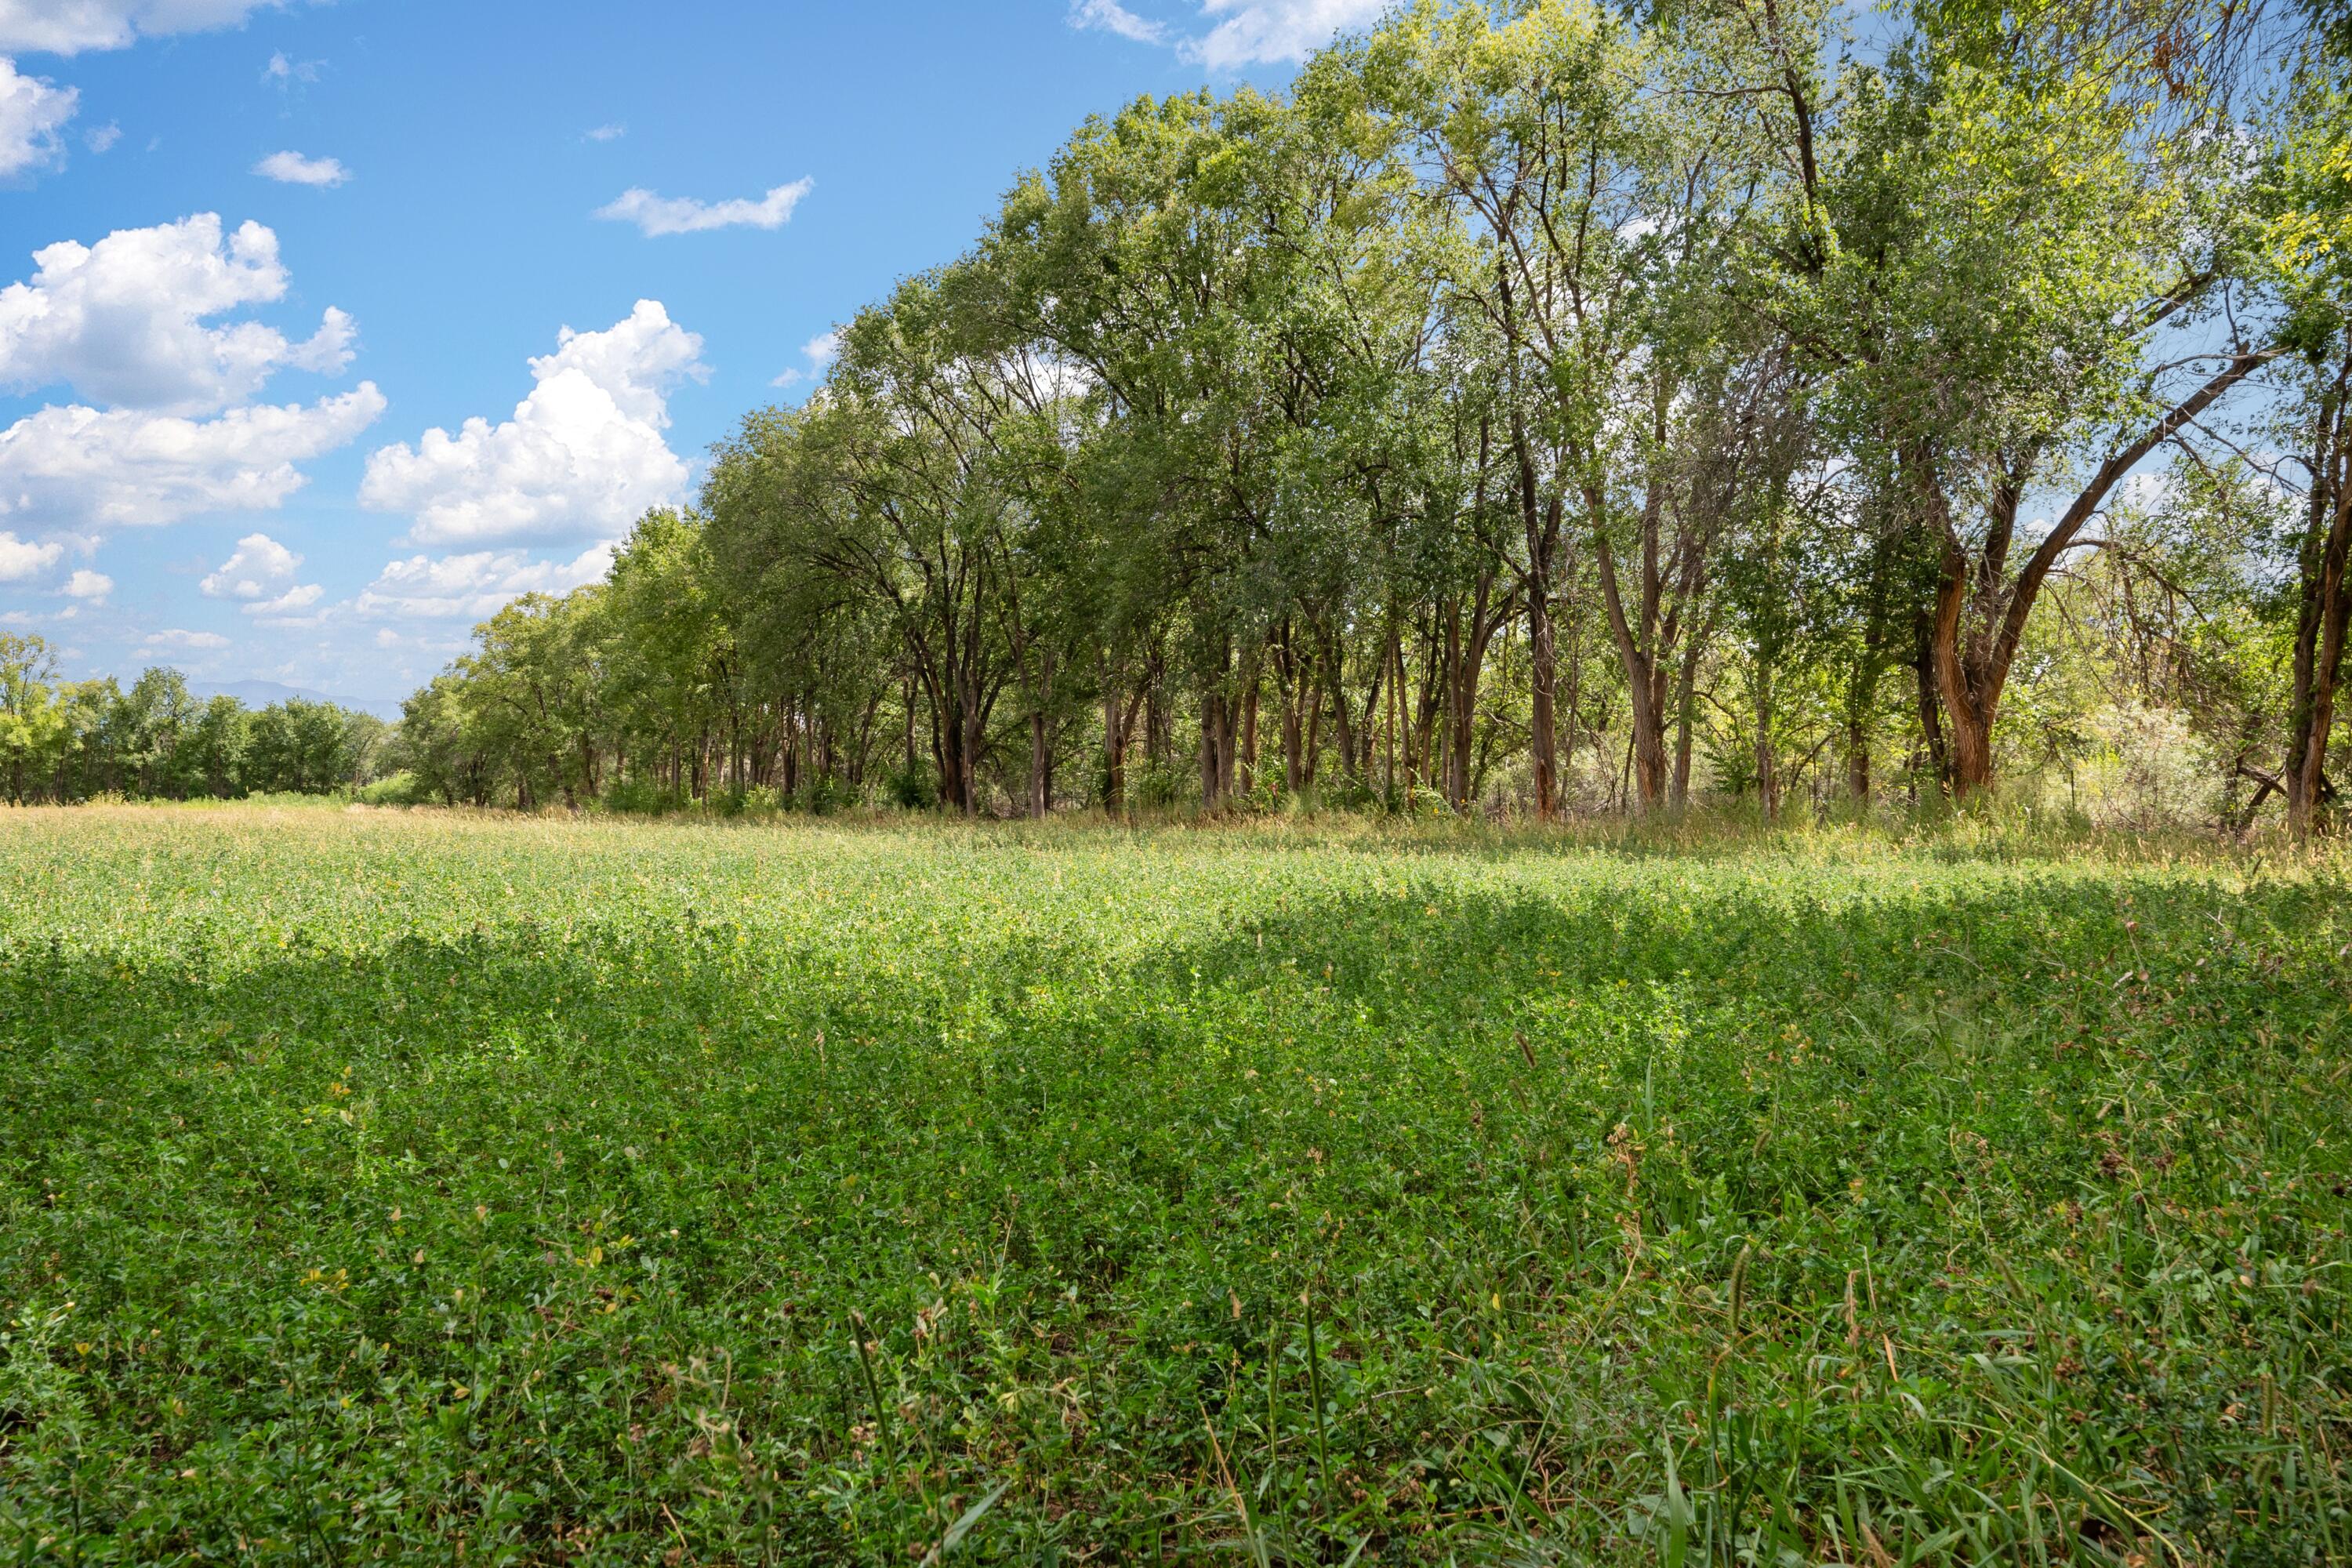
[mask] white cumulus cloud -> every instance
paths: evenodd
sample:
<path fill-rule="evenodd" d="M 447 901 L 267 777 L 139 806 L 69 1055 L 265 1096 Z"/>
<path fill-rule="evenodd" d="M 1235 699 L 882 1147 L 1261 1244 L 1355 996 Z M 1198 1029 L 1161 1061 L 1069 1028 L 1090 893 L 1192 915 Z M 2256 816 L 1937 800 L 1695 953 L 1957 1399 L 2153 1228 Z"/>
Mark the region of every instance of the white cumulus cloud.
<path fill-rule="evenodd" d="M 422 554 L 388 563 L 354 602 L 354 609 L 362 616 L 465 621 L 482 621 L 521 595 L 535 592 L 561 594 L 602 578 L 609 569 L 615 544 L 608 541 L 593 546 L 570 562 L 535 561 L 522 550 L 476 552 L 436 558 Z"/>
<path fill-rule="evenodd" d="M 0 431 L 0 518 L 26 520 L 48 530 L 165 524 L 208 511 L 277 508 L 306 481 L 296 465 L 354 440 L 386 406 L 373 383 L 310 405 L 262 405 L 247 402 L 280 368 L 340 374 L 353 357 L 351 318 L 330 307 L 313 336 L 299 343 L 257 321 L 209 324 L 226 312 L 282 299 L 289 284 L 272 231 L 251 222 L 226 235 L 217 215 L 203 214 L 174 223 L 114 232 L 92 246 L 67 240 L 37 251 L 34 278 L 0 289 L 0 387 L 26 392 L 60 384 L 105 406 L 48 405 Z"/>
<path fill-rule="evenodd" d="M 34 252 L 35 277 L 0 290 L 0 385 L 24 391 L 66 384 L 83 396 L 114 405 L 182 414 L 211 411 L 248 398 L 280 367 L 339 374 L 352 359 L 353 323 L 344 312 L 329 307 L 313 336 L 299 344 L 257 321 L 211 326 L 207 320 L 243 307 L 281 300 L 289 285 L 273 231 L 250 221 L 226 236 L 217 215 L 201 214 L 178 222 L 111 233 L 92 246 L 64 240 Z"/>
<path fill-rule="evenodd" d="M 69 87 L 61 88 L 46 79 L 19 74 L 11 59 L 0 56 L 0 180 L 50 165 L 60 154 L 59 131 L 77 112 L 78 90 Z"/>
<path fill-rule="evenodd" d="M 698 360 L 703 340 L 674 324 L 659 301 L 639 300 L 628 318 L 604 331 L 561 331 L 557 352 L 529 362 L 536 384 L 505 423 L 469 418 L 457 432 L 429 428 L 414 447 L 404 443 L 378 449 L 369 459 L 360 489 L 361 504 L 372 510 L 414 514 L 408 542 L 432 546 L 615 536 L 646 509 L 676 499 L 688 485 L 688 467 L 667 445 L 667 395 L 681 378 L 707 374 Z"/>
<path fill-rule="evenodd" d="M 207 596 L 257 599 L 268 593 L 272 584 L 292 578 L 303 558 L 265 533 L 256 532 L 241 538 L 230 557 L 219 568 L 199 581 L 199 591 Z"/>
<path fill-rule="evenodd" d="M 61 591 L 66 596 L 81 601 L 102 603 L 114 588 L 114 581 L 109 576 L 92 570 L 79 569 L 72 574 Z"/>
<path fill-rule="evenodd" d="M 348 171 L 336 157 L 310 158 L 293 151 L 281 151 L 264 157 L 254 165 L 252 174 L 278 182 L 317 187 L 333 187 L 345 183 L 350 177 Z"/>
<path fill-rule="evenodd" d="M 0 531 L 0 583 L 22 581 L 47 571 L 61 558 L 64 547 L 57 543 L 37 543 L 23 540 L 12 531 Z"/>
<path fill-rule="evenodd" d="M 257 10 L 283 8 L 288 0 L 0 0 L 0 51 L 71 53 L 124 47 L 139 37 L 212 30 L 238 25 Z"/>
<path fill-rule="evenodd" d="M 634 223 L 649 237 L 744 226 L 772 231 L 789 221 L 797 205 L 814 189 L 814 180 L 806 178 L 772 188 L 757 201 L 740 198 L 709 204 L 687 198 L 667 198 L 645 188 L 633 188 L 593 215 L 599 219 Z"/>
<path fill-rule="evenodd" d="M 610 122 L 592 128 L 583 132 L 585 139 L 598 142 L 606 142 L 620 139 L 626 135 L 626 124 L 622 122 Z"/>
<path fill-rule="evenodd" d="M 372 382 L 311 405 L 245 405 L 204 421 L 132 410 L 100 411 L 78 405 L 47 407 L 0 432 L 0 517 L 20 517 L 48 527 L 107 528 L 163 524 L 209 512 L 275 509 L 307 481 L 296 466 L 351 442 L 382 414 L 386 401 Z"/>

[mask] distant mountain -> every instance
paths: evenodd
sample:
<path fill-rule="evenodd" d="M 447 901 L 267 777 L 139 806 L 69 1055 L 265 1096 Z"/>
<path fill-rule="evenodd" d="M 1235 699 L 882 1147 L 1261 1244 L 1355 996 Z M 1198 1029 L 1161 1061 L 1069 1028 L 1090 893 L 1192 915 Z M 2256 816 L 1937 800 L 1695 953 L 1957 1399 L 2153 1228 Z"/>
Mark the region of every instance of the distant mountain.
<path fill-rule="evenodd" d="M 190 681 L 187 688 L 193 696 L 205 700 L 216 696 L 229 696 L 255 710 L 297 699 L 313 702 L 331 703 L 342 709 L 368 712 L 391 721 L 400 717 L 400 704 L 395 701 L 374 701 L 334 696 L 272 681 L 253 679 L 226 682 Z"/>

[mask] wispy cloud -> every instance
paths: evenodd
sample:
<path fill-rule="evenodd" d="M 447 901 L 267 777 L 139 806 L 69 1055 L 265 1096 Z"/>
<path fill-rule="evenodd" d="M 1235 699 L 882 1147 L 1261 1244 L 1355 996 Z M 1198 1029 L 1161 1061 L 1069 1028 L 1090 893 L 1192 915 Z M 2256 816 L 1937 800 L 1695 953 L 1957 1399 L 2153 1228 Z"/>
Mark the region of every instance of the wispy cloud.
<path fill-rule="evenodd" d="M 320 60 L 298 61 L 290 58 L 281 50 L 273 53 L 262 74 L 262 80 L 283 88 L 299 84 L 307 85 L 316 82 L 326 61 Z"/>
<path fill-rule="evenodd" d="M 798 367 L 789 367 L 773 379 L 771 384 L 777 387 L 790 387 L 813 377 L 821 376 L 828 366 L 840 356 L 840 332 L 834 329 L 809 340 L 800 351 L 810 364 L 806 372 Z"/>
<path fill-rule="evenodd" d="M 1121 0 L 1070 0 L 1067 20 L 1074 28 L 1107 32 L 1139 43 L 1173 47 L 1181 59 L 1217 70 L 1300 61 L 1338 33 L 1373 22 L 1388 0 L 1197 0 L 1197 15 L 1208 30 L 1197 34 L 1130 10 Z"/>
<path fill-rule="evenodd" d="M 255 164 L 251 173 L 277 182 L 324 188 L 340 185 L 350 178 L 349 171 L 335 157 L 310 158 L 297 152 L 283 151 L 267 156 Z"/>
<path fill-rule="evenodd" d="M 669 198 L 645 188 L 633 188 L 593 215 L 602 220 L 633 223 L 647 237 L 709 231 L 733 226 L 749 226 L 772 231 L 789 222 L 797 205 L 814 189 L 814 180 L 805 178 L 771 189 L 758 201 L 740 198 L 708 204 L 688 198 Z"/>
<path fill-rule="evenodd" d="M 583 133 L 584 139 L 594 142 L 608 142 L 626 136 L 627 128 L 625 122 L 612 122 L 589 129 Z"/>
<path fill-rule="evenodd" d="M 153 633 L 143 639 L 145 646 L 155 648 L 173 647 L 197 650 L 216 650 L 229 647 L 229 639 L 219 634 L 174 628 Z"/>
<path fill-rule="evenodd" d="M 1207 35 L 1179 46 L 1181 56 L 1214 69 L 1234 69 L 1252 65 L 1300 61 L 1339 32 L 1371 24 L 1385 7 L 1385 0 L 1202 0 L 1203 17 L 1219 18 Z"/>
<path fill-rule="evenodd" d="M 207 31 L 239 26 L 256 10 L 283 8 L 288 0 L 0 0 L 0 53 L 41 52 L 68 55 L 83 51 L 121 48 L 141 37 Z"/>
<path fill-rule="evenodd" d="M 1166 26 L 1132 13 L 1116 0 L 1073 0 L 1068 17 L 1070 26 L 1080 29 L 1105 31 L 1133 41 L 1155 45 L 1165 44 L 1170 35 Z"/>

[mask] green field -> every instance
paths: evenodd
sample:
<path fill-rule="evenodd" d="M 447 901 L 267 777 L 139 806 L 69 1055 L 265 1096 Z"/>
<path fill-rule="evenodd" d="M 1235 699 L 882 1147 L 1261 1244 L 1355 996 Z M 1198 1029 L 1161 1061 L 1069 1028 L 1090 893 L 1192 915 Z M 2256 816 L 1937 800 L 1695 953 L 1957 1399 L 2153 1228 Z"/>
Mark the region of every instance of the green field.
<path fill-rule="evenodd" d="M 2352 1561 L 2352 885 L 2344 864 L 1838 836 L 1655 847 L 1370 830 L 632 826 L 315 809 L 0 813 L 0 1562 L 948 1562 L 2315 1563 Z"/>

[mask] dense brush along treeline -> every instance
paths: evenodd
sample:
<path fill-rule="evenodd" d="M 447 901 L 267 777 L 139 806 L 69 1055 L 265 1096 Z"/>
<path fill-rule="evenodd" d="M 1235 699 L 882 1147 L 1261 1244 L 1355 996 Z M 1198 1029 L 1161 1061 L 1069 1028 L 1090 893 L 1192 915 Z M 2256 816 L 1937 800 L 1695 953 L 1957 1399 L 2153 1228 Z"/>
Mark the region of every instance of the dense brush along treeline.
<path fill-rule="evenodd" d="M 1838 835 L 1609 852 L 1432 828 L 694 827 L 338 811 L 114 809 L 0 816 L 0 1561 L 89 1563 L 1042 1562 L 2325 1564 L 2352 1561 L 2352 1247 L 2351 889 L 2341 861 L 2105 859 Z"/>
<path fill-rule="evenodd" d="M 2195 0 L 2145 6 L 1895 6 L 1852 45 L 1826 0 L 1715 0 L 1629 13 L 1544 0 L 1522 5 L 1421 4 L 1312 58 L 1282 99 L 1246 90 L 1145 100 L 1081 129 L 1042 171 L 1020 178 L 967 255 L 904 283 L 844 326 L 830 369 L 801 406 L 756 412 L 715 452 L 696 505 L 646 517 L 600 583 L 514 604 L 406 710 L 400 752 L 416 797 L 497 805 L 883 802 L 1037 816 L 1065 805 L 1268 805 L 1286 797 L 1423 810 L 1644 811 L 1704 797 L 1829 804 L 2011 793 L 2105 819 L 2309 826 L 2328 813 L 2352 531 L 2346 37 L 2325 11 Z"/>

